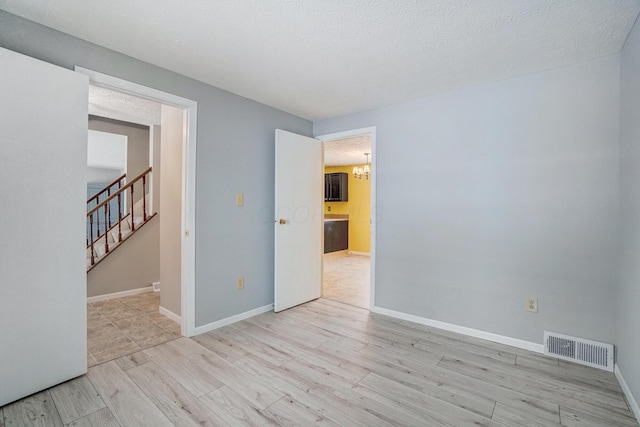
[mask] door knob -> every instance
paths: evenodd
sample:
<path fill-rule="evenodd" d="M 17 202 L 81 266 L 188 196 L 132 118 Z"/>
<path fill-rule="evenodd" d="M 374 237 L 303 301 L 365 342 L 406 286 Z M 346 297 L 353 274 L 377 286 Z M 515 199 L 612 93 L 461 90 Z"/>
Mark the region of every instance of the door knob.
<path fill-rule="evenodd" d="M 279 220 L 279 223 L 283 225 L 287 223 L 287 220 L 282 218 Z"/>

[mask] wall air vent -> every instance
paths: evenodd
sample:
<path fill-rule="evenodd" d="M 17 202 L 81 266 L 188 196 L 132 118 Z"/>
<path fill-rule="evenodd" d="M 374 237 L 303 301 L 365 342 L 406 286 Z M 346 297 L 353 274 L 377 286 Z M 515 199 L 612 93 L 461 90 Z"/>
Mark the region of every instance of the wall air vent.
<path fill-rule="evenodd" d="M 544 354 L 566 360 L 608 371 L 613 372 L 614 368 L 614 346 L 611 344 L 602 343 L 589 340 L 546 331 L 544 333 Z"/>

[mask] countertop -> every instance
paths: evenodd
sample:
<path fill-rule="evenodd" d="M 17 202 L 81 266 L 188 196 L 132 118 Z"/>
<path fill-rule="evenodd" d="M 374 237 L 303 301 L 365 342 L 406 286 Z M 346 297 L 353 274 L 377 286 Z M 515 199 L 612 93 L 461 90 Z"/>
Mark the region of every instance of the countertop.
<path fill-rule="evenodd" d="M 325 222 L 330 221 L 348 221 L 349 219 L 349 215 L 347 214 L 325 214 L 324 219 Z"/>

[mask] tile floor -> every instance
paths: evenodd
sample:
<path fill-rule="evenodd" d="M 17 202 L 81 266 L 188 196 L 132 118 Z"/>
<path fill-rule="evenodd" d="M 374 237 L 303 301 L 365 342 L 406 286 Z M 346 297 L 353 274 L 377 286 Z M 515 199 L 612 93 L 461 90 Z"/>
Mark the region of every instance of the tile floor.
<path fill-rule="evenodd" d="M 87 329 L 88 351 L 87 358 L 89 367 L 127 355 L 171 340 L 180 336 L 180 324 L 159 313 L 160 294 L 150 292 L 141 294 L 87 304 L 87 316 L 88 322 Z"/>
<path fill-rule="evenodd" d="M 345 253 L 339 253 L 337 254 L 328 254 L 324 256 L 324 274 L 322 294 L 324 298 L 362 308 L 369 309 L 370 301 L 370 257 Z"/>

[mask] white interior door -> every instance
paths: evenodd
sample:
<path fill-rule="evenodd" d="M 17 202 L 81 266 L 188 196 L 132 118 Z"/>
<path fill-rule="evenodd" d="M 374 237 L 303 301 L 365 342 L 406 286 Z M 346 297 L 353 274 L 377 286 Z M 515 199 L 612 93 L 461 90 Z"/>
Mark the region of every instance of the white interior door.
<path fill-rule="evenodd" d="M 321 141 L 281 130 L 276 130 L 275 144 L 275 283 L 274 310 L 278 312 L 320 297 L 321 293 L 323 242 L 323 198 L 324 184 L 323 161 L 323 147 Z"/>
<path fill-rule="evenodd" d="M 0 406 L 85 373 L 87 369 L 86 334 L 86 296 L 85 235 L 88 77 L 0 48 L 0 217 L 0 364 Z"/>

